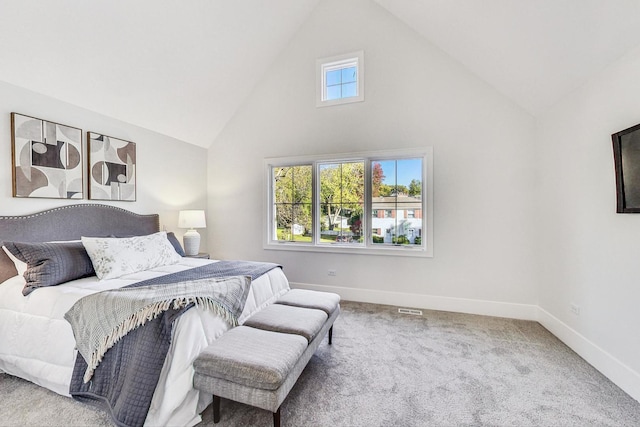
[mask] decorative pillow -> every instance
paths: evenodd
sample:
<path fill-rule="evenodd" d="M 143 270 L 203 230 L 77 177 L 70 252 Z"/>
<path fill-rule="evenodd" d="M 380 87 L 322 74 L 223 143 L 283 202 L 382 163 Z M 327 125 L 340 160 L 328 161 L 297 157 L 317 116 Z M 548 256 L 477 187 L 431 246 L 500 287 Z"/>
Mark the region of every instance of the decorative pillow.
<path fill-rule="evenodd" d="M 19 259 L 24 259 L 28 265 L 24 275 L 26 284 L 23 290 L 23 295 L 27 295 L 37 288 L 56 285 L 84 277 L 90 276 L 94 274 L 93 266 L 89 257 L 81 242 L 44 243 L 4 242 L 7 249 Z"/>
<path fill-rule="evenodd" d="M 6 250 L 3 245 L 2 249 L 4 250 L 0 250 L 0 283 L 2 283 L 8 279 L 17 276 L 18 274 L 17 270 L 14 263 L 11 259 L 6 252 Z"/>
<path fill-rule="evenodd" d="M 107 279 L 120 277 L 127 274 L 138 272 L 161 266 L 178 263 L 181 259 L 167 238 L 167 233 L 163 231 L 151 235 L 126 238 L 96 238 L 82 237 L 82 242 L 93 264 L 98 279 Z"/>
<path fill-rule="evenodd" d="M 173 232 L 167 232 L 167 238 L 174 248 L 177 253 L 182 257 L 186 255 L 179 241 Z"/>
<path fill-rule="evenodd" d="M 178 254 L 182 257 L 186 256 L 186 255 L 180 243 L 173 232 L 167 232 L 167 238 L 174 248 Z M 118 238 L 126 238 L 137 237 L 139 236 L 129 235 L 111 235 L 105 237 Z"/>

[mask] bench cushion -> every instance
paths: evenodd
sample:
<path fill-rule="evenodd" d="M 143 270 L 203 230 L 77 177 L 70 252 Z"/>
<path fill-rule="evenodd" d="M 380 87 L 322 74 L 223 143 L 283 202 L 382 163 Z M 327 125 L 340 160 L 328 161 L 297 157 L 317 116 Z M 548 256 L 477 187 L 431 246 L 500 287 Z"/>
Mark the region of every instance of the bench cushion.
<path fill-rule="evenodd" d="M 293 306 L 273 304 L 253 315 L 244 322 L 244 326 L 248 326 L 264 330 L 283 333 L 300 335 L 306 338 L 308 342 L 312 341 L 329 317 L 324 311 L 313 309 L 302 308 Z"/>
<path fill-rule="evenodd" d="M 300 307 L 316 309 L 324 311 L 327 315 L 331 315 L 339 305 L 340 300 L 340 296 L 334 293 L 300 289 L 292 289 L 279 298 L 276 302 L 277 304 L 281 304 Z"/>
<path fill-rule="evenodd" d="M 300 335 L 277 333 L 244 326 L 239 326 L 226 332 L 202 352 L 194 362 L 194 367 L 196 374 L 220 378 L 250 387 L 268 390 L 276 390 L 285 380 L 292 369 L 308 346 L 307 340 Z"/>

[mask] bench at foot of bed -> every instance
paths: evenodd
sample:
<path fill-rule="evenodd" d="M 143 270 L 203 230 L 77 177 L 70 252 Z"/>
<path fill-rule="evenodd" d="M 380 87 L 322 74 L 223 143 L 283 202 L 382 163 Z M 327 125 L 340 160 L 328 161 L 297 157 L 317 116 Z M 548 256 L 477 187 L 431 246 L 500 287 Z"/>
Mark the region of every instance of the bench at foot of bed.
<path fill-rule="evenodd" d="M 255 314 L 241 326 L 231 329 L 215 341 L 200 354 L 194 363 L 195 372 L 194 379 L 194 388 L 213 394 L 214 424 L 220 420 L 220 397 L 268 410 L 273 413 L 274 427 L 280 427 L 280 407 L 324 337 L 328 334 L 331 345 L 333 324 L 340 311 L 338 294 L 303 290 L 291 290 L 274 304 Z"/>

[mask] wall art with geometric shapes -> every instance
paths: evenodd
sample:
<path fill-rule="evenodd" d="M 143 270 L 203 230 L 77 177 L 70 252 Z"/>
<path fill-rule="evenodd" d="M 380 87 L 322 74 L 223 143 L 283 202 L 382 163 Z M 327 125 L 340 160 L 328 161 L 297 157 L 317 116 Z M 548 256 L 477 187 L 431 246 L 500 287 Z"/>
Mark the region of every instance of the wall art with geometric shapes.
<path fill-rule="evenodd" d="M 92 132 L 87 132 L 89 159 L 89 199 L 95 200 L 130 201 L 136 201 L 136 144 L 131 142 L 107 136 L 103 134 Z"/>
<path fill-rule="evenodd" d="M 13 197 L 44 198 L 83 199 L 82 133 L 80 129 L 16 113 L 11 113 L 12 133 L 12 167 Z"/>

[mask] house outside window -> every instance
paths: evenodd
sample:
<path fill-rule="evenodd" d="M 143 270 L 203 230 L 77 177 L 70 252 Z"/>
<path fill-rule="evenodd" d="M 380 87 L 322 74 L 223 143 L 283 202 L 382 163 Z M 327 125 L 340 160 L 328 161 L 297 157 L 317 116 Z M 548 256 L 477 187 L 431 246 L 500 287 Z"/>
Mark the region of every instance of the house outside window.
<path fill-rule="evenodd" d="M 344 155 L 265 159 L 267 183 L 265 249 L 338 252 L 383 255 L 432 256 L 433 245 L 432 232 L 432 161 L 430 148 L 348 154 Z"/>

